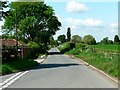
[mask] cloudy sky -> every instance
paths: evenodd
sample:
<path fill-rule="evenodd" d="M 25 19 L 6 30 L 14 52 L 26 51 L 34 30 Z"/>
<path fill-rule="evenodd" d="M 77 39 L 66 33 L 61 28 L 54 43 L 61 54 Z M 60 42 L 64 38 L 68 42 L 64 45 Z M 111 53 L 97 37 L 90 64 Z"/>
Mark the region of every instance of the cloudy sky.
<path fill-rule="evenodd" d="M 82 37 L 89 34 L 94 36 L 95 37 L 97 41 L 99 41 L 105 37 L 108 37 L 113 40 L 114 36 L 114 35 L 118 34 L 118 2 L 114 2 L 109 0 L 109 2 L 104 0 L 104 2 L 102 1 L 95 2 L 95 0 L 89 1 L 90 2 L 84 0 L 84 2 L 81 0 L 63 0 L 65 1 L 57 2 L 49 2 L 51 1 L 46 2 L 46 4 L 52 6 L 55 11 L 56 15 L 61 23 L 62 23 L 62 26 L 60 31 L 58 31 L 54 37 L 56 40 L 58 36 L 62 34 L 66 34 L 67 30 L 67 27 L 70 27 L 72 35 L 77 35 L 75 34 L 82 36 Z"/>
<path fill-rule="evenodd" d="M 114 35 L 118 34 L 118 0 L 45 0 L 45 3 L 48 5 L 52 6 L 55 11 L 54 11 L 59 20 L 62 24 L 61 30 L 57 32 L 54 37 L 56 40 L 58 36 L 62 34 L 66 34 L 68 26 L 69 28 L 70 26 L 72 35 L 80 35 L 82 37 L 89 34 L 94 36 L 95 37 L 97 41 L 99 41 L 105 37 L 109 37 L 108 38 L 113 40 L 114 36 Z M 0 22 L 0 25 L 4 24 L 2 23 L 4 22 Z M 15 1 L 13 0 L 8 0 L 11 1 Z"/>

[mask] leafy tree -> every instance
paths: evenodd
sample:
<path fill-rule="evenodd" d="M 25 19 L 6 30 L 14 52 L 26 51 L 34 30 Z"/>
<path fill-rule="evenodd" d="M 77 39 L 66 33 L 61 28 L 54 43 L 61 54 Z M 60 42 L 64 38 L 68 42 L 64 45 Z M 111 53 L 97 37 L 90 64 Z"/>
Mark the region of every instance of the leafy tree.
<path fill-rule="evenodd" d="M 55 45 L 55 41 L 52 35 L 49 39 L 50 45 L 53 45 L 51 46 Z"/>
<path fill-rule="evenodd" d="M 114 43 L 119 43 L 119 39 L 118 35 L 115 35 L 114 39 Z"/>
<path fill-rule="evenodd" d="M 86 44 L 92 45 L 96 44 L 96 42 L 95 38 L 91 35 L 87 35 L 83 37 L 82 41 Z"/>
<path fill-rule="evenodd" d="M 66 37 L 63 33 L 63 35 L 59 35 L 57 40 L 61 42 L 59 43 L 64 43 L 66 41 Z"/>
<path fill-rule="evenodd" d="M 103 37 L 103 41 L 102 39 L 100 43 L 104 44 L 108 44 L 108 37 L 105 37 L 104 39 Z"/>
<path fill-rule="evenodd" d="M 106 38 L 103 38 L 103 40 L 101 40 L 100 44 L 113 44 L 113 41 L 108 39 L 108 37 L 104 37 Z"/>
<path fill-rule="evenodd" d="M 10 6 L 10 10 L 8 11 L 10 11 L 8 16 L 6 16 L 5 21 L 5 23 L 3 27 L 4 29 L 4 34 L 14 33 L 12 34 L 16 35 L 17 34 L 19 39 L 23 39 L 29 41 L 33 41 L 37 43 L 44 43 L 46 45 L 49 41 L 49 37 L 53 35 L 54 35 L 57 30 L 60 30 L 61 23 L 59 22 L 57 17 L 56 17 L 53 9 L 51 8 L 53 7 L 48 6 L 42 1 L 40 2 L 13 2 L 8 6 Z M 14 30 L 16 29 L 17 31 Z"/>
<path fill-rule="evenodd" d="M 108 44 L 113 44 L 113 41 L 112 40 L 108 40 Z"/>
<path fill-rule="evenodd" d="M 75 43 L 80 42 L 82 39 L 83 38 L 78 35 L 74 35 L 74 37 L 73 35 L 71 41 Z"/>
<path fill-rule="evenodd" d="M 67 40 L 70 41 L 71 37 L 71 30 L 69 26 L 67 29 Z"/>
<path fill-rule="evenodd" d="M 1 13 L 0 17 L 0 21 L 3 19 L 1 18 L 6 18 L 4 17 L 8 15 L 8 11 L 4 11 L 4 9 L 8 7 L 8 5 L 7 1 L 0 1 L 0 15 Z"/>

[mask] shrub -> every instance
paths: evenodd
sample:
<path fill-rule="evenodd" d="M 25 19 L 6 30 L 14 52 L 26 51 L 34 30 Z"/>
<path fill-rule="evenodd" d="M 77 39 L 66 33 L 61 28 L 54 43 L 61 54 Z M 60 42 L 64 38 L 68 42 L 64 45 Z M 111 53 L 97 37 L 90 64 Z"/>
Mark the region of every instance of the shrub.
<path fill-rule="evenodd" d="M 29 42 L 28 45 L 30 48 L 29 58 L 33 58 L 31 59 L 36 58 L 38 58 L 39 54 L 43 54 L 46 53 L 47 48 L 48 49 L 46 45 L 38 44 L 34 42 Z"/>
<path fill-rule="evenodd" d="M 61 52 L 61 53 L 65 53 L 65 52 L 69 51 L 75 47 L 75 44 L 70 42 L 65 42 L 67 43 L 64 43 L 60 45 L 58 46 L 60 47 L 58 47 Z"/>

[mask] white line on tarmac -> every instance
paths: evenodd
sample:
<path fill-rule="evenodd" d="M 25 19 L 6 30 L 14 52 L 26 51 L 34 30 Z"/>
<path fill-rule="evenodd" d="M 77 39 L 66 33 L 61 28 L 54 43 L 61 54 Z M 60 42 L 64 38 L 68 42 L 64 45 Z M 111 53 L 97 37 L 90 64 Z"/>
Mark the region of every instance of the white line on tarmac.
<path fill-rule="evenodd" d="M 24 71 L 26 72 L 21 73 L 23 72 L 20 72 L 16 74 L 10 78 L 4 81 L 1 85 L 0 90 L 6 88 L 17 80 L 24 75 L 30 71 Z"/>

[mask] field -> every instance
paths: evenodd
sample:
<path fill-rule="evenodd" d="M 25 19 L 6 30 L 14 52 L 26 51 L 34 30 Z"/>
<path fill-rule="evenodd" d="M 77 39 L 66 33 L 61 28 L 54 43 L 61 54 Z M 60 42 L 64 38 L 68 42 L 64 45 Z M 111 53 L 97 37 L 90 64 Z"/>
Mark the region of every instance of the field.
<path fill-rule="evenodd" d="M 114 52 L 118 52 L 120 48 L 120 45 L 108 44 L 110 45 L 103 45 L 97 44 L 99 45 L 91 45 L 97 49 L 101 50 Z"/>
<path fill-rule="evenodd" d="M 117 52 L 119 52 L 118 45 L 84 45 L 77 43 L 74 49 L 72 49 L 69 51 L 68 51 L 64 53 L 70 55 L 74 55 L 74 56 L 79 58 L 96 67 L 110 75 L 114 77 L 117 77 L 117 79 L 119 75 L 118 74 L 118 70 L 119 66 L 118 63 L 118 59 L 120 54 Z"/>

